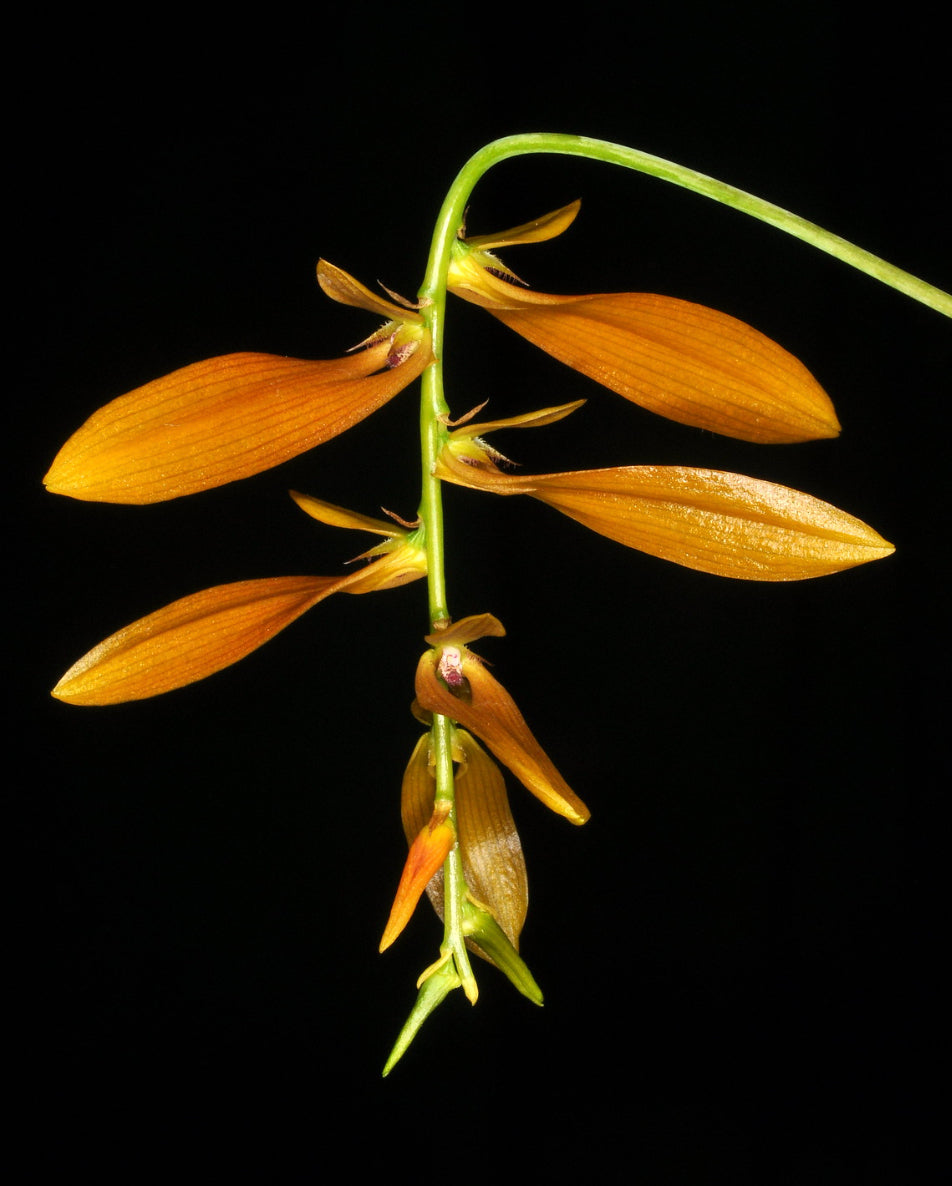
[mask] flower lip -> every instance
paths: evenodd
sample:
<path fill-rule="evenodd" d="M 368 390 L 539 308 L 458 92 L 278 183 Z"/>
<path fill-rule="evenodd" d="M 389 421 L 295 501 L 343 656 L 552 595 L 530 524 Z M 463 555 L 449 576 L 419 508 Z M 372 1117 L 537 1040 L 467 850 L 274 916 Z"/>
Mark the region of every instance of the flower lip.
<path fill-rule="evenodd" d="M 191 364 L 117 398 L 93 414 L 62 446 L 43 482 L 51 492 L 81 499 L 142 505 L 191 494 L 262 472 L 337 436 L 370 415 L 420 375 L 432 360 L 429 333 L 418 310 L 407 302 L 398 304 L 373 294 L 341 270 L 321 260 L 317 270 L 322 289 L 334 299 L 386 317 L 386 323 L 343 359 L 309 361 L 257 353 L 235 353 Z"/>

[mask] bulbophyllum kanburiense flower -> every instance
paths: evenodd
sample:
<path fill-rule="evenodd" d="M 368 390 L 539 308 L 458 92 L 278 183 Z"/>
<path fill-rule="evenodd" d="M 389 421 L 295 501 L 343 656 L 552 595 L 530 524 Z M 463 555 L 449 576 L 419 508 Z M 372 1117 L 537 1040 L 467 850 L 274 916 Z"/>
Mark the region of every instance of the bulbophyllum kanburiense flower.
<path fill-rule="evenodd" d="M 528 901 L 528 886 L 524 854 L 512 815 L 504 778 L 497 765 L 472 735 L 462 728 L 455 728 L 453 744 L 455 799 L 458 839 L 465 878 L 471 896 L 491 913 L 516 951 L 525 921 Z M 435 794 L 431 735 L 425 734 L 419 738 L 405 772 L 402 785 L 401 812 L 405 835 L 409 844 L 429 825 Z M 442 869 L 438 870 L 426 886 L 430 900 L 441 918 L 443 913 Z"/>
<path fill-rule="evenodd" d="M 531 291 L 491 253 L 498 248 L 545 240 L 561 234 L 573 221 L 581 204 L 577 202 L 524 225 L 499 233 L 456 240 L 448 275 L 448 290 L 481 307 L 547 353 L 643 407 L 675 421 L 749 441 L 763 443 L 789 443 L 837 436 L 841 428 L 829 397 L 802 363 L 760 332 L 727 314 L 679 299 L 651 294 L 625 293 L 561 296 Z"/>
<path fill-rule="evenodd" d="M 504 627 L 490 614 L 481 614 L 462 619 L 426 637 L 432 648 L 419 659 L 415 680 L 416 701 L 423 709 L 452 719 L 476 735 L 493 753 L 544 804 L 574 824 L 583 824 L 591 817 L 588 808 L 573 792 L 529 729 L 514 701 L 467 644 L 482 637 L 504 635 Z"/>
<path fill-rule="evenodd" d="M 443 858 L 457 842 L 467 891 L 465 932 L 467 945 L 483 958 L 499 967 L 521 993 L 541 1005 L 542 993 L 517 950 L 529 900 L 526 868 L 502 773 L 473 735 L 477 734 L 500 760 L 548 807 L 577 825 L 589 819 L 589 809 L 572 791 L 527 726 L 514 701 L 467 645 L 480 637 L 504 635 L 504 628 L 494 616 L 483 613 L 448 624 L 426 638 L 434 646 L 420 658 L 415 682 L 417 715 L 425 722 L 435 712 L 456 722 L 453 733 L 455 835 L 444 821 L 450 805 L 439 800 L 433 769 L 432 736 L 421 736 L 406 768 L 402 789 L 402 819 L 410 851 L 380 948 L 384 951 L 403 929 L 425 888 L 437 913 L 443 918 Z"/>
<path fill-rule="evenodd" d="M 336 298 L 387 318 L 387 323 L 341 360 L 308 361 L 260 353 L 236 353 L 192 364 L 117 398 L 93 414 L 63 445 L 44 480 L 49 491 L 84 500 L 146 505 L 206 490 L 262 472 L 329 440 L 363 420 L 420 376 L 432 359 L 428 334 L 417 311 L 377 297 L 347 274 L 322 262 L 319 275 L 323 288 Z"/>
<path fill-rule="evenodd" d="M 887 555 L 894 549 L 866 524 L 809 495 L 742 475 L 676 466 L 641 466 L 530 475 L 517 474 L 481 437 L 494 429 L 549 425 L 579 408 L 578 402 L 498 421 L 449 420 L 433 342 L 440 343 L 444 264 L 450 255 L 445 287 L 474 303 L 556 358 L 642 407 L 688 425 L 753 442 L 780 443 L 835 437 L 840 428 L 829 398 L 803 364 L 758 331 L 725 314 L 677 298 L 635 293 L 560 296 L 530 291 L 491 253 L 497 248 L 551 239 L 571 225 L 580 205 L 575 203 L 511 231 L 450 241 L 456 220 L 442 220 L 418 304 L 375 295 L 341 270 L 320 260 L 318 282 L 330 298 L 381 316 L 386 323 L 341 360 L 311 362 L 247 352 L 195 363 L 119 398 L 96 413 L 63 445 L 45 480 L 50 491 L 97 502 L 152 503 L 212 488 L 275 467 L 359 423 L 426 371 L 422 409 L 424 478 L 419 521 L 390 524 L 293 493 L 297 505 L 325 524 L 369 531 L 383 537 L 347 575 L 282 577 L 220 585 L 174 602 L 107 638 L 69 669 L 52 694 L 74 705 L 103 705 L 153 696 L 204 678 L 244 657 L 334 592 L 361 593 L 396 587 L 427 574 L 424 532 L 429 532 L 431 633 L 415 674 L 416 716 L 432 728 L 418 742 L 403 777 L 402 814 L 409 852 L 380 948 L 388 947 L 405 926 L 425 890 L 447 925 L 440 957 L 419 979 L 420 996 L 384 1070 L 392 1068 L 429 1012 L 456 986 L 477 999 L 466 947 L 497 965 L 526 997 L 541 1004 L 541 992 L 517 951 L 528 899 L 525 863 L 498 760 L 547 806 L 576 825 L 590 814 L 539 744 L 511 697 L 469 646 L 477 639 L 505 632 L 488 613 L 451 622 L 445 609 L 439 480 L 504 495 L 527 494 L 619 543 L 704 572 L 751 580 L 796 580 L 823 575 Z"/>
<path fill-rule="evenodd" d="M 542 1004 L 542 993 L 518 952 L 528 904 L 528 885 L 525 860 L 509 803 L 505 782 L 499 767 L 470 733 L 456 726 L 453 737 L 455 815 L 459 850 L 467 891 L 464 926 L 468 948 L 500 969 L 520 992 L 536 1004 Z M 401 885 L 409 879 L 406 871 L 420 867 L 414 859 L 414 846 L 435 845 L 430 839 L 440 803 L 434 813 L 435 784 L 431 736 L 421 735 L 406 768 L 402 784 L 401 811 L 404 831 L 411 848 Z M 401 926 L 407 921 L 424 886 L 432 905 L 441 919 L 444 914 L 444 872 L 440 867 L 426 883 L 418 873 L 412 901 L 401 901 L 400 891 L 390 921 L 402 904 Z M 385 938 L 391 941 L 396 935 L 389 926 Z"/>
<path fill-rule="evenodd" d="M 580 402 L 499 421 L 462 424 L 449 434 L 436 469 L 441 478 L 459 485 L 504 495 L 527 494 L 547 504 L 602 535 L 649 554 L 708 573 L 747 580 L 792 581 L 830 574 L 892 554 L 895 548 L 864 522 L 817 498 L 783 486 L 733 473 L 676 466 L 635 466 L 526 476 L 502 471 L 497 463 L 506 460 L 480 438 L 493 429 L 535 426 L 550 423 L 578 409 Z"/>
<path fill-rule="evenodd" d="M 329 595 L 340 592 L 356 594 L 397 587 L 426 575 L 426 557 L 417 532 L 345 510 L 292 491 L 296 503 L 312 517 L 327 524 L 372 532 L 386 539 L 356 559 L 370 562 L 340 577 L 309 576 L 269 578 L 220 585 L 183 598 L 127 626 L 97 645 L 70 668 L 52 691 L 56 698 L 74 705 L 108 705 L 155 696 L 198 681 L 242 659 Z"/>

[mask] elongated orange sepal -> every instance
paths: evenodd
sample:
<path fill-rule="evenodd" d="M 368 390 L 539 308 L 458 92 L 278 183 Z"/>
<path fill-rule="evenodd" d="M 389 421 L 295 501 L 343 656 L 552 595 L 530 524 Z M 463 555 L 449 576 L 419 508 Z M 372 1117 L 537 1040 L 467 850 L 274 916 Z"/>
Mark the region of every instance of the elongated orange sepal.
<path fill-rule="evenodd" d="M 592 472 L 577 480 L 556 478 L 540 483 L 533 496 L 598 532 L 629 546 L 701 571 L 741 579 L 771 581 L 801 580 L 826 575 L 890 555 L 895 549 L 867 524 L 835 507 L 802 492 L 738 474 L 702 469 L 651 466 Z"/>
<path fill-rule="evenodd" d="M 193 683 L 242 659 L 340 586 L 341 577 L 286 577 L 245 581 L 213 587 L 178 600 L 128 626 L 101 642 L 70 668 L 53 690 L 54 697 L 74 705 L 107 705 L 154 696 Z"/>
<path fill-rule="evenodd" d="M 410 848 L 388 921 L 379 945 L 380 952 L 386 950 L 396 939 L 405 927 L 413 913 L 420 898 L 429 881 L 440 868 L 454 845 L 456 838 L 452 825 L 447 821 L 449 804 L 437 809 L 413 841 Z"/>
<path fill-rule="evenodd" d="M 758 331 L 725 313 L 675 298 L 638 293 L 556 296 L 521 288 L 492 274 L 479 264 L 477 252 L 469 256 L 461 248 L 450 270 L 450 290 L 486 309 L 512 329 L 554 357 L 646 409 L 676 421 L 740 439 L 762 443 L 785 443 L 837 436 L 840 428 L 832 403 L 810 372 L 792 355 Z"/>
<path fill-rule="evenodd" d="M 358 594 L 394 588 L 426 575 L 426 551 L 405 532 L 398 529 L 380 557 L 339 577 L 305 576 L 251 580 L 213 587 L 179 600 L 135 622 L 103 641 L 74 664 L 52 691 L 55 697 L 75 705 L 105 705 L 154 696 L 190 684 L 242 659 L 327 596 L 339 592 Z M 336 520 L 361 529 L 376 530 L 377 522 L 326 504 L 319 505 Z M 389 533 L 388 525 L 378 525 Z"/>
<path fill-rule="evenodd" d="M 498 759 L 520 779 L 528 790 L 554 811 L 575 824 L 583 824 L 591 816 L 588 808 L 572 791 L 532 733 L 511 697 L 474 655 L 466 648 L 447 647 L 426 652 L 419 661 L 415 683 L 417 700 L 423 708 L 455 720 L 486 743 Z"/>
<path fill-rule="evenodd" d="M 801 580 L 830 574 L 890 555 L 895 548 L 867 524 L 830 504 L 796 490 L 743 475 L 714 470 L 683 467 L 643 466 L 525 476 L 500 473 L 487 459 L 486 464 L 469 464 L 454 455 L 452 447 L 443 450 L 437 473 L 455 483 L 500 494 L 530 494 L 600 534 L 643 552 L 704 572 L 740 579 L 771 581 Z"/>
<path fill-rule="evenodd" d="M 418 377 L 431 359 L 425 337 L 398 365 L 387 368 L 390 345 L 385 341 L 350 357 L 329 361 L 306 361 L 265 354 L 237 353 L 193 364 L 116 399 L 95 413 L 62 447 L 44 481 L 49 491 L 85 500 L 137 504 L 153 503 L 205 490 L 264 471 L 332 438 L 364 419 Z"/>

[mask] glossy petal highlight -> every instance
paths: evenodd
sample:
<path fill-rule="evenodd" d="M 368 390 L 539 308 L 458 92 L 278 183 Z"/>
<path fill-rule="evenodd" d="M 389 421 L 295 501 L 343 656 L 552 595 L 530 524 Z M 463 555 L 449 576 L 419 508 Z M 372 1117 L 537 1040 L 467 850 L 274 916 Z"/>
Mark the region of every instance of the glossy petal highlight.
<path fill-rule="evenodd" d="M 44 481 L 49 491 L 84 500 L 137 504 L 153 503 L 213 488 L 266 470 L 331 439 L 364 419 L 419 376 L 431 359 L 427 339 L 421 338 L 412 353 L 402 355 L 399 365 L 388 367 L 389 343 L 385 341 L 343 360 L 306 361 L 265 354 L 237 353 L 193 364 L 116 399 L 95 413 L 62 447 Z"/>
<path fill-rule="evenodd" d="M 464 726 L 487 744 L 497 758 L 515 774 L 531 793 L 553 810 L 575 824 L 583 824 L 590 816 L 589 810 L 570 788 L 533 735 L 510 695 L 468 649 L 454 647 L 427 651 L 419 661 L 415 683 L 417 700 L 424 709 L 446 716 Z"/>
<path fill-rule="evenodd" d="M 691 568 L 721 576 L 762 581 L 800 580 L 829 574 L 890 555 L 895 548 L 864 522 L 810 495 L 769 482 L 727 472 L 683 467 L 643 466 L 525 476 L 502 475 L 490 462 L 481 467 L 453 456 L 452 445 L 443 451 L 438 473 L 447 481 L 500 494 L 529 494 L 597 532 L 624 545 Z"/>
<path fill-rule="evenodd" d="M 53 689 L 52 696 L 71 704 L 101 706 L 155 696 L 194 683 L 244 658 L 322 600 L 336 592 L 364 593 L 395 587 L 426 574 L 425 553 L 411 544 L 401 544 L 378 560 L 341 577 L 297 577 L 267 578 L 216 586 L 178 600 L 108 637 L 75 663 Z"/>
<path fill-rule="evenodd" d="M 449 275 L 450 290 L 485 308 L 512 329 L 554 357 L 646 409 L 679 422 L 745 440 L 762 443 L 788 443 L 837 436 L 841 430 L 830 399 L 810 373 L 794 356 L 753 328 L 727 314 L 675 298 L 637 293 L 559 296 L 525 290 L 493 274 L 463 245 L 459 245 Z"/>
<path fill-rule="evenodd" d="M 245 581 L 213 587 L 178 600 L 115 633 L 86 654 L 63 676 L 52 693 L 55 697 L 75 705 L 107 705 L 154 696 L 193 683 L 242 659 L 339 587 L 339 577 L 287 577 Z"/>

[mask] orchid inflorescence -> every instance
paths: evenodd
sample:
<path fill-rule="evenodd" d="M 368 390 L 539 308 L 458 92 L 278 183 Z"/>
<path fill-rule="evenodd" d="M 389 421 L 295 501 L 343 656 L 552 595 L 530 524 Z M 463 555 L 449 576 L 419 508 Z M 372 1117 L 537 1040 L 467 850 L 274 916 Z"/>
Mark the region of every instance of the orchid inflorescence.
<path fill-rule="evenodd" d="M 262 472 L 347 431 L 422 376 L 422 499 L 415 520 L 372 518 L 293 491 L 300 510 L 322 523 L 381 537 L 344 576 L 297 576 L 254 579 L 210 588 L 175 601 L 106 638 L 68 669 L 52 694 L 69 705 L 106 705 L 158 695 L 201 679 L 241 659 L 333 593 L 373 593 L 427 577 L 430 625 L 415 676 L 414 714 L 424 727 L 403 776 L 402 813 L 409 853 L 380 949 L 394 943 L 425 890 L 445 923 L 439 958 L 420 977 L 418 1000 L 386 1066 L 389 1072 L 430 1012 L 457 986 L 475 1003 L 477 990 L 468 952 L 494 962 L 525 996 L 541 1004 L 541 993 L 518 951 L 528 898 L 525 862 L 498 761 L 546 805 L 576 825 L 586 822 L 590 811 L 565 781 L 511 698 L 470 645 L 505 631 L 490 613 L 451 619 L 445 591 L 441 482 L 506 496 L 527 494 L 593 530 L 637 550 L 704 572 L 747 580 L 792 581 L 829 574 L 889 555 L 894 548 L 862 521 L 809 495 L 754 478 L 707 469 L 646 465 L 527 475 L 515 470 L 484 438 L 497 430 L 546 426 L 574 413 L 582 401 L 485 421 L 477 408 L 452 419 L 441 381 L 446 291 L 476 304 L 555 358 L 644 408 L 688 425 L 753 442 L 785 443 L 835 437 L 840 429 L 831 401 L 807 369 L 781 347 L 733 317 L 674 298 L 634 293 L 558 296 L 530 290 L 493 254 L 501 248 L 551 239 L 566 230 L 579 211 L 579 202 L 500 234 L 465 238 L 461 214 L 475 181 L 493 163 L 517 152 L 546 151 L 598 157 L 666 177 L 726 202 L 740 192 L 635 151 L 576 137 L 526 136 L 493 143 L 472 159 L 454 183 L 437 224 L 427 274 L 417 302 L 377 295 L 327 261 L 318 262 L 317 279 L 328 297 L 384 318 L 385 324 L 341 360 L 307 361 L 241 352 L 193 364 L 120 397 L 96 412 L 62 447 L 45 479 L 48 490 L 85 500 L 145 504 L 192 494 Z M 855 264 L 864 253 L 831 237 L 817 244 Z M 746 210 L 781 226 L 774 207 L 742 194 Z M 923 283 L 893 269 L 892 283 L 906 291 Z M 793 234 L 801 234 L 800 221 L 782 211 Z M 929 302 L 940 308 L 944 296 L 931 289 Z"/>

